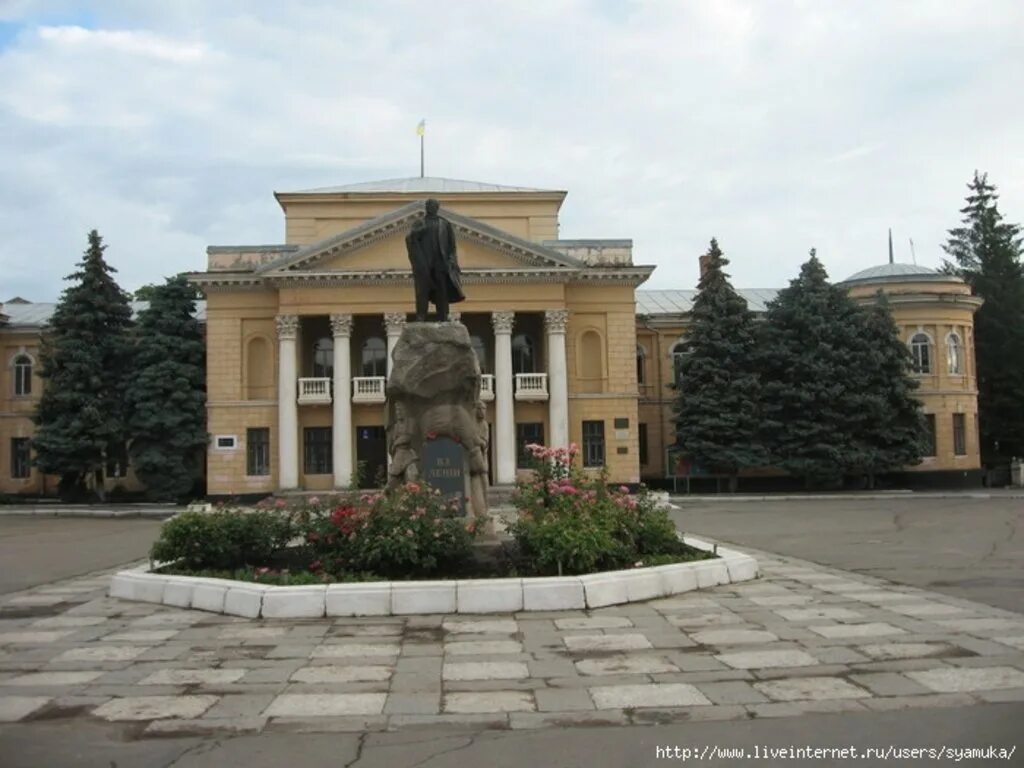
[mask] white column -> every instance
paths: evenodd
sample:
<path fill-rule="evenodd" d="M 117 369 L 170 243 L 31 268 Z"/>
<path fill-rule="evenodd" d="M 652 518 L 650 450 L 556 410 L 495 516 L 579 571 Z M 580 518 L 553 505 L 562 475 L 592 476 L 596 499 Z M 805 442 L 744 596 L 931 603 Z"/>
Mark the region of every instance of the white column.
<path fill-rule="evenodd" d="M 492 323 L 495 334 L 495 426 L 496 464 L 495 481 L 497 485 L 510 485 L 515 482 L 516 466 L 513 377 L 511 337 L 514 320 L 514 313 L 509 311 L 492 312 Z"/>
<path fill-rule="evenodd" d="M 352 433 L 351 377 L 351 354 L 350 349 L 353 320 L 352 314 L 332 314 L 330 320 L 333 337 L 333 367 L 332 442 L 334 482 L 335 489 L 343 489 L 352 486 L 354 465 Z"/>
<path fill-rule="evenodd" d="M 294 315 L 280 315 L 275 318 L 279 343 L 278 358 L 279 367 L 278 386 L 278 485 L 281 490 L 289 490 L 298 488 L 298 444 L 297 371 L 296 340 L 299 323 L 298 317 Z"/>
<path fill-rule="evenodd" d="M 387 340 L 387 351 L 386 372 L 390 374 L 392 363 L 392 354 L 406 322 L 406 315 L 403 313 L 385 313 L 384 318 Z"/>
<path fill-rule="evenodd" d="M 563 309 L 546 310 L 545 317 L 549 403 L 549 423 L 550 435 L 548 439 L 548 446 L 563 448 L 569 445 L 567 369 L 565 333 L 568 316 L 568 311 Z"/>

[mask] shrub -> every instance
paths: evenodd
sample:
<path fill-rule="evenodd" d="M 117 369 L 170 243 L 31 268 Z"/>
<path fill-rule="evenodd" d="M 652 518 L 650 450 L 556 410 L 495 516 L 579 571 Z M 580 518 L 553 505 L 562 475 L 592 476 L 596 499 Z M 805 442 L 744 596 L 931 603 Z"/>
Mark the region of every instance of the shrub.
<path fill-rule="evenodd" d="M 329 510 L 310 512 L 305 529 L 305 537 L 313 570 L 322 569 L 334 575 L 362 571 L 393 578 L 429 575 L 439 572 L 451 573 L 471 556 L 475 526 L 458 517 L 453 503 L 446 504 L 439 491 L 419 483 L 407 483 L 390 495 L 368 494 L 362 496 L 358 505 L 341 504 Z"/>
<path fill-rule="evenodd" d="M 572 464 L 577 448 L 556 449 L 533 445 L 528 447 L 534 459 L 534 476 L 517 484 L 515 499 L 520 518 L 510 526 L 526 570 L 541 574 L 576 574 L 627 567 L 656 558 L 662 561 L 667 555 L 678 560 L 697 555 L 678 540 L 674 525 L 665 510 L 658 508 L 644 488 L 638 495 L 631 495 L 625 486 L 609 490 L 605 473 L 589 478 Z"/>
<path fill-rule="evenodd" d="M 175 561 L 177 566 L 194 570 L 205 569 L 231 570 L 245 566 L 262 566 L 270 562 L 275 553 L 286 546 L 292 535 L 292 525 L 288 516 L 279 512 L 267 510 L 244 511 L 233 509 L 224 509 L 211 512 L 185 512 L 165 522 L 161 529 L 160 536 L 151 548 L 150 557 L 154 560 L 168 562 Z"/>

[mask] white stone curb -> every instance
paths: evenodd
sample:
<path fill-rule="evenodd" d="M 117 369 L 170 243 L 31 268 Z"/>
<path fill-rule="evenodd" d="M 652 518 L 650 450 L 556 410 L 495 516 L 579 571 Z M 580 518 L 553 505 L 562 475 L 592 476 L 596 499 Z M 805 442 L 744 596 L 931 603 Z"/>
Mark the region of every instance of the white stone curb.
<path fill-rule="evenodd" d="M 304 586 L 273 586 L 228 580 L 151 573 L 147 564 L 113 575 L 109 592 L 111 597 L 170 605 L 251 618 L 314 618 L 326 616 L 370 616 L 461 613 L 475 614 L 584 609 L 641 601 L 759 578 L 759 565 L 753 557 L 735 550 L 717 547 L 718 559 L 575 576 L 526 578 L 344 583 Z M 709 551 L 716 550 L 712 543 L 687 537 L 686 544 Z"/>

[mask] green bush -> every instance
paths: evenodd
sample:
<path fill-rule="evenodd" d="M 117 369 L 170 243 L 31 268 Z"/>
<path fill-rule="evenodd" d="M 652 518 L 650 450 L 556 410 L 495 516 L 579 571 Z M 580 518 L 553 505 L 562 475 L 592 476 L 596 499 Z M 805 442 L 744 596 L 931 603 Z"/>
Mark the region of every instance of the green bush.
<path fill-rule="evenodd" d="M 703 554 L 684 545 L 678 538 L 675 527 L 665 510 L 659 509 L 644 488 L 635 496 L 624 487 L 609 490 L 605 473 L 589 478 L 572 464 L 577 448 L 557 449 L 530 445 L 534 460 L 534 475 L 518 484 L 515 499 L 520 518 L 509 527 L 517 545 L 523 570 L 543 575 L 579 574 L 630 567 L 641 564 L 699 558 Z"/>
<path fill-rule="evenodd" d="M 154 561 L 174 562 L 177 567 L 194 570 L 207 569 L 231 570 L 247 566 L 262 566 L 268 564 L 276 552 L 285 547 L 292 535 L 292 525 L 289 517 L 283 513 L 267 510 L 243 511 L 234 508 L 209 512 L 185 512 L 165 522 L 161 529 L 160 536 L 151 548 L 150 556 Z"/>
<path fill-rule="evenodd" d="M 310 570 L 322 570 L 335 574 L 369 572 L 392 578 L 404 578 L 454 572 L 471 556 L 475 525 L 457 516 L 453 503 L 446 504 L 437 490 L 417 483 L 408 483 L 389 495 L 364 494 L 358 505 L 342 504 L 330 510 L 314 511 L 306 515 L 305 538 L 310 554 Z"/>

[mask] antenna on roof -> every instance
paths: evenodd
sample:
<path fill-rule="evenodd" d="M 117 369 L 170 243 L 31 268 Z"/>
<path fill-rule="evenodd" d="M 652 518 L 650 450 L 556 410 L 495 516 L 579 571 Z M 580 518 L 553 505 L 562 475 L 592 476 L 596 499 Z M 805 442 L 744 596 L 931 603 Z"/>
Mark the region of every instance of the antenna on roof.
<path fill-rule="evenodd" d="M 889 227 L 888 236 L 888 244 L 889 260 L 889 264 L 893 264 L 894 262 L 893 246 L 892 239 L 892 231 Z"/>
<path fill-rule="evenodd" d="M 909 242 L 912 255 L 912 261 L 916 266 L 916 253 L 914 245 L 914 241 L 910 237 Z"/>

